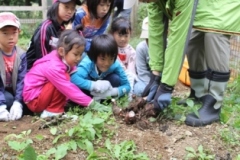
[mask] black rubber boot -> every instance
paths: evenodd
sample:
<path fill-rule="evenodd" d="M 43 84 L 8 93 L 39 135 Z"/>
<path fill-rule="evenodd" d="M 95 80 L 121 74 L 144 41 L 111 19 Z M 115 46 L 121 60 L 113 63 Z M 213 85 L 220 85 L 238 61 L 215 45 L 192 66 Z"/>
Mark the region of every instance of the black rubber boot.
<path fill-rule="evenodd" d="M 214 109 L 213 105 L 217 102 L 216 99 L 212 98 L 214 97 L 210 95 L 204 95 L 206 96 L 202 97 L 203 101 L 203 103 L 202 107 L 198 110 L 199 116 L 198 118 L 194 113 L 188 114 L 185 121 L 186 125 L 192 126 L 196 127 L 203 126 L 210 124 L 214 122 L 219 121 L 220 117 L 219 119 L 220 110 L 222 109 Z"/>
<path fill-rule="evenodd" d="M 206 83 L 204 87 L 205 87 L 207 91 L 206 95 L 202 97 L 203 104 L 201 108 L 198 110 L 199 116 L 199 117 L 192 113 L 188 115 L 187 116 L 185 122 L 187 125 L 196 127 L 200 126 L 204 126 L 210 124 L 214 122 L 219 121 L 219 117 L 221 109 L 221 107 L 223 99 L 223 94 L 226 88 L 227 82 L 229 80 L 230 76 L 230 72 L 218 72 L 210 70 L 209 70 L 206 76 L 207 79 L 205 83 Z"/>
<path fill-rule="evenodd" d="M 203 71 L 199 72 L 188 70 L 190 79 L 190 95 L 185 99 L 183 99 L 177 102 L 177 105 L 182 105 L 187 106 L 187 102 L 186 104 L 187 99 L 190 99 L 194 101 L 194 104 L 200 104 L 202 102 L 202 98 L 201 98 L 204 94 L 205 93 L 204 86 L 206 78 L 206 72 L 208 71 Z"/>

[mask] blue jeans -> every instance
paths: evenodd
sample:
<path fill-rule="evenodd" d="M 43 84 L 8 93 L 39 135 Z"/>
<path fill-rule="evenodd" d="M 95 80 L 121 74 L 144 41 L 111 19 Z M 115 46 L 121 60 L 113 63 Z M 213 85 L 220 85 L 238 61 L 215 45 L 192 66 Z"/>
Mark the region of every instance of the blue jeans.
<path fill-rule="evenodd" d="M 141 96 L 144 90 L 147 85 L 148 84 L 142 81 L 137 81 L 134 85 L 133 90 L 133 94 L 138 95 L 136 96 Z"/>
<path fill-rule="evenodd" d="M 4 94 L 6 101 L 7 108 L 9 111 L 15 99 L 13 95 L 9 92 L 5 91 Z"/>
<path fill-rule="evenodd" d="M 117 9 L 114 13 L 113 15 L 113 19 L 119 16 L 119 14 L 122 18 L 123 17 L 130 19 L 131 10 L 133 9 L 123 9 L 123 5 L 124 1 L 123 3 L 124 0 L 115 0 L 114 3 L 114 9 L 116 6 Z"/>

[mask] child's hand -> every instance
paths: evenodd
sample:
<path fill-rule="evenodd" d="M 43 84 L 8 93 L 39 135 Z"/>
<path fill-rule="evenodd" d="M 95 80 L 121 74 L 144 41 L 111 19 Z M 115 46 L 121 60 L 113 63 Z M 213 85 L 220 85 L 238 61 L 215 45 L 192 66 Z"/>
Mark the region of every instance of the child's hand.
<path fill-rule="evenodd" d="M 9 117 L 9 113 L 6 108 L 8 107 L 4 104 L 5 105 L 0 105 L 0 121 L 9 121 L 10 120 Z"/>
<path fill-rule="evenodd" d="M 22 112 L 23 112 L 22 108 L 22 104 L 20 102 L 16 101 L 15 100 L 10 110 L 10 115 L 9 116 L 10 120 L 17 120 L 21 118 L 22 116 Z"/>
<path fill-rule="evenodd" d="M 98 100 L 105 99 L 108 97 L 117 96 L 118 94 L 118 88 L 116 87 L 111 89 L 110 89 L 103 93 L 91 92 L 90 94 L 93 96 L 94 100 Z"/>
<path fill-rule="evenodd" d="M 105 92 L 110 89 L 112 89 L 111 83 L 109 81 L 105 80 L 99 80 L 95 81 L 92 81 L 92 85 L 90 91 L 92 92 L 101 93 Z"/>

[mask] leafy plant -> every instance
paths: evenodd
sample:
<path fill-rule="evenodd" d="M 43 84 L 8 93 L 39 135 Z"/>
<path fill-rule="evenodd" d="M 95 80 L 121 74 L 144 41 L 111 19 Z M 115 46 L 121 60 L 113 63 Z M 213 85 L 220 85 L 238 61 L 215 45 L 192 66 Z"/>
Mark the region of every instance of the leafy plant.
<path fill-rule="evenodd" d="M 234 145 L 232 146 L 236 145 L 239 145 L 239 141 L 238 143 L 240 137 L 238 131 L 237 131 L 233 129 L 227 128 L 223 128 L 225 129 L 220 130 L 220 135 L 222 140 L 229 145 Z"/>
<path fill-rule="evenodd" d="M 26 148 L 31 144 L 33 143 L 32 139 L 31 139 L 28 137 L 31 132 L 31 130 L 26 131 L 20 132 L 22 133 L 18 135 L 14 134 L 11 134 L 5 137 L 5 141 L 7 141 L 9 147 L 14 150 L 21 153 Z"/>
<path fill-rule="evenodd" d="M 89 154 L 93 152 L 94 148 L 93 147 L 93 141 L 97 138 L 102 138 L 102 134 L 104 130 L 104 123 L 106 119 L 104 119 L 94 116 L 92 112 L 89 111 L 87 114 L 79 116 L 79 123 L 75 126 L 65 131 L 65 134 L 61 134 L 56 137 L 53 141 L 53 144 L 56 144 L 60 138 L 65 138 L 70 137 L 72 141 L 73 140 L 75 141 L 74 144 L 75 144 L 80 148 L 87 151 Z M 52 128 L 54 129 L 51 129 L 51 133 L 55 136 L 57 132 L 56 128 Z M 73 144 L 73 141 L 70 143 Z"/>
<path fill-rule="evenodd" d="M 199 145 L 197 151 L 196 151 L 191 147 L 186 147 L 185 149 L 188 153 L 186 157 L 186 160 L 190 159 L 203 160 L 213 160 L 215 156 L 210 154 L 208 151 L 204 150 L 202 145 Z"/>
<path fill-rule="evenodd" d="M 111 143 L 109 139 L 108 138 L 105 142 L 105 146 L 104 148 L 100 148 L 95 152 L 94 152 L 88 156 L 87 160 L 107 159 L 118 160 L 147 160 L 149 159 L 146 154 L 142 153 L 138 154 L 136 154 L 136 146 L 134 142 L 132 141 L 124 141 L 119 144 L 114 145 L 112 144 Z"/>

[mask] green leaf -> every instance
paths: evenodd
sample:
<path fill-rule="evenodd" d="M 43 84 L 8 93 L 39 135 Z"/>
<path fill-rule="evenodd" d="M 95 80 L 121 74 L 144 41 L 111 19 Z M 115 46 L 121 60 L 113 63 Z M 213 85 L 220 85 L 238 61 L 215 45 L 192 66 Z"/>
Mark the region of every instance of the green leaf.
<path fill-rule="evenodd" d="M 188 153 L 187 156 L 187 158 L 194 158 L 195 156 L 196 155 L 192 153 Z"/>
<path fill-rule="evenodd" d="M 75 128 L 71 128 L 68 132 L 68 136 L 70 136 L 70 137 L 74 134 L 75 130 Z"/>
<path fill-rule="evenodd" d="M 40 141 L 44 139 L 43 135 L 36 135 L 35 138 Z"/>
<path fill-rule="evenodd" d="M 25 149 L 23 154 L 24 160 L 36 160 L 37 159 L 37 155 L 34 149 L 31 145 L 28 145 Z"/>
<path fill-rule="evenodd" d="M 199 114 L 198 110 L 194 110 L 194 114 L 199 118 Z"/>
<path fill-rule="evenodd" d="M 61 144 L 63 145 L 58 146 L 55 153 L 55 159 L 58 160 L 64 158 L 67 154 L 68 146 L 65 144 Z"/>
<path fill-rule="evenodd" d="M 88 136 L 90 140 L 94 140 L 95 139 L 96 131 L 92 128 L 88 128 L 88 132 L 89 132 Z"/>
<path fill-rule="evenodd" d="M 52 127 L 50 130 L 50 132 L 52 135 L 56 135 L 57 131 L 57 128 L 56 127 Z"/>
<path fill-rule="evenodd" d="M 51 156 L 50 155 L 55 153 L 56 152 L 56 148 L 50 148 L 46 153 L 47 156 Z"/>
<path fill-rule="evenodd" d="M 104 122 L 104 119 L 99 118 L 95 118 L 90 122 L 93 124 L 100 124 Z"/>
<path fill-rule="evenodd" d="M 69 142 L 68 143 L 69 148 L 73 150 L 74 151 L 76 151 L 77 147 L 77 143 L 74 141 L 72 140 Z"/>
<path fill-rule="evenodd" d="M 119 145 L 115 145 L 114 150 L 114 155 L 116 158 L 120 158 L 120 154 L 121 148 Z"/>
<path fill-rule="evenodd" d="M 193 100 L 189 99 L 187 99 L 186 102 L 189 107 L 193 107 L 194 105 L 194 104 Z"/>
<path fill-rule="evenodd" d="M 203 146 L 201 145 L 199 145 L 198 148 L 199 153 L 204 153 L 203 150 Z"/>
<path fill-rule="evenodd" d="M 25 143 L 27 145 L 32 144 L 33 143 L 32 139 L 27 139 Z"/>
<path fill-rule="evenodd" d="M 77 140 L 79 141 L 76 141 L 78 147 L 82 149 L 82 150 L 86 150 L 86 146 L 84 142 L 81 140 Z"/>
<path fill-rule="evenodd" d="M 62 137 L 64 137 L 64 135 L 58 135 L 53 141 L 52 143 L 54 144 L 57 143 L 58 139 Z"/>
<path fill-rule="evenodd" d="M 111 143 L 109 139 L 106 139 L 105 144 L 106 148 L 109 150 L 111 150 L 112 146 L 111 147 Z"/>
<path fill-rule="evenodd" d="M 26 133 L 26 135 L 30 135 L 31 131 L 31 129 L 29 129 Z"/>
<path fill-rule="evenodd" d="M 186 147 L 185 150 L 191 153 L 194 153 L 195 155 L 195 150 L 191 147 Z"/>
<path fill-rule="evenodd" d="M 23 150 L 26 146 L 21 143 L 17 141 L 9 141 L 8 144 L 10 148 L 19 152 Z"/>
<path fill-rule="evenodd" d="M 84 142 L 86 146 L 86 149 L 89 154 L 91 154 L 94 150 L 92 142 L 88 141 L 90 140 L 85 139 Z"/>

